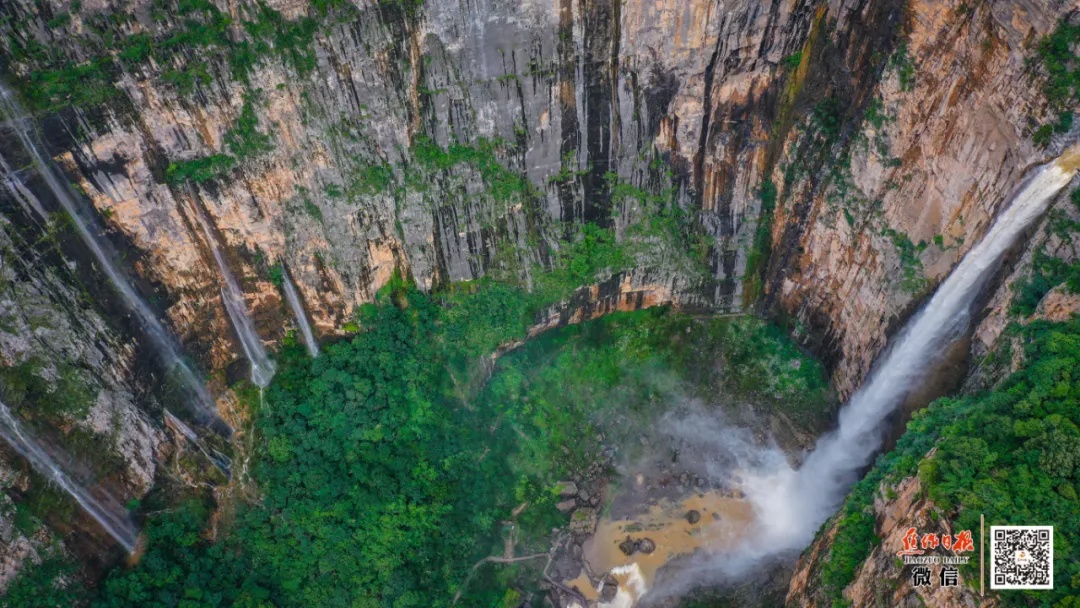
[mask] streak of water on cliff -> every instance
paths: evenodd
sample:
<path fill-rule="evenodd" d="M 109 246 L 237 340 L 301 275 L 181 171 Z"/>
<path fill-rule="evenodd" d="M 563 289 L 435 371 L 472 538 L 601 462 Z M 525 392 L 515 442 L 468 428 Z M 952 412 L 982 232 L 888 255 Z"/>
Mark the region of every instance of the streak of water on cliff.
<path fill-rule="evenodd" d="M 3 157 L 0 157 L 0 171 L 4 176 L 4 181 L 5 185 L 14 198 L 31 216 L 35 215 L 43 221 L 48 221 L 48 214 L 44 207 L 39 200 L 33 193 L 18 177 L 15 169 L 11 167 Z"/>
<path fill-rule="evenodd" d="M 167 426 L 170 426 L 180 433 L 189 443 L 193 445 L 216 467 L 227 477 L 231 475 L 231 460 L 213 448 L 207 448 L 199 436 L 185 423 L 167 410 L 164 410 L 164 416 Z"/>
<path fill-rule="evenodd" d="M 0 435 L 13 449 L 30 463 L 36 471 L 72 497 L 101 527 L 130 553 L 134 551 L 138 536 L 138 530 L 128 518 L 126 510 L 115 498 L 99 491 L 97 496 L 73 480 L 62 469 L 41 443 L 22 427 L 4 403 L 0 402 Z"/>
<path fill-rule="evenodd" d="M 235 277 L 232 273 L 202 212 L 197 209 L 195 215 L 202 228 L 214 258 L 218 266 L 224 284 L 221 290 L 222 299 L 228 315 L 240 341 L 242 349 L 251 366 L 250 375 L 251 381 L 260 388 L 268 386 L 276 371 L 274 363 L 268 356 L 261 339 L 255 330 L 254 325 L 247 312 L 242 291 Z"/>
<path fill-rule="evenodd" d="M 283 285 L 287 301 L 295 316 L 306 346 L 309 353 L 312 358 L 318 357 L 319 353 L 319 348 L 311 327 L 306 317 L 302 303 L 289 275 L 288 271 L 283 264 L 282 269 Z"/>
<path fill-rule="evenodd" d="M 179 346 L 168 331 L 121 271 L 116 261 L 118 257 L 105 239 L 99 236 L 99 231 L 94 221 L 80 213 L 80 197 L 66 180 L 61 178 L 53 164 L 42 152 L 32 127 L 28 126 L 29 118 L 17 102 L 14 95 L 4 84 L 0 83 L 0 102 L 10 124 L 18 134 L 37 171 L 70 218 L 80 237 L 126 306 L 135 316 L 167 369 L 177 374 L 183 385 L 195 399 L 192 409 L 202 422 L 227 435 L 232 431 L 216 414 L 215 402 L 207 390 L 205 384 L 181 356 Z"/>

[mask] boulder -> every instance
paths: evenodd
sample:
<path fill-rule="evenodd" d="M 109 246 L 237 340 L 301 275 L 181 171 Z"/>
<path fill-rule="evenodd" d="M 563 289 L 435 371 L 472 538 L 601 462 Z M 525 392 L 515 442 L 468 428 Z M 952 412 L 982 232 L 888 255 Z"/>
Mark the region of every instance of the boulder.
<path fill-rule="evenodd" d="M 597 510 L 590 508 L 583 508 L 575 511 L 571 518 L 570 528 L 572 533 L 582 535 L 587 535 L 591 534 L 595 531 L 597 520 Z"/>
<path fill-rule="evenodd" d="M 601 583 L 600 592 L 600 600 L 605 603 L 610 602 L 614 599 L 618 591 L 618 581 L 609 573 L 604 578 Z"/>
<path fill-rule="evenodd" d="M 689 510 L 685 516 L 687 521 L 692 525 L 697 523 L 701 520 L 701 515 L 699 511 L 695 510 Z"/>
<path fill-rule="evenodd" d="M 559 481 L 557 487 L 558 495 L 562 497 L 572 497 L 578 493 L 578 486 L 572 481 Z"/>
<path fill-rule="evenodd" d="M 646 554 L 650 554 L 655 551 L 656 547 L 655 542 L 648 538 L 644 538 L 635 542 L 634 547 L 636 551 Z"/>
<path fill-rule="evenodd" d="M 624 554 L 628 556 L 634 553 L 636 548 L 636 544 L 634 540 L 628 535 L 624 541 L 619 544 L 619 548 Z"/>
<path fill-rule="evenodd" d="M 564 513 L 568 513 L 572 511 L 576 508 L 576 500 L 572 498 L 558 503 L 556 506 L 559 511 Z"/>

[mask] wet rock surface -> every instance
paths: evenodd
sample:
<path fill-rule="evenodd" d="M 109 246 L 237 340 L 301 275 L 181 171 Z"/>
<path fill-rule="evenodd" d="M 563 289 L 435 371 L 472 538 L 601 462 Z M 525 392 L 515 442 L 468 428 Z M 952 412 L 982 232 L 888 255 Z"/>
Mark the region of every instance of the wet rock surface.
<path fill-rule="evenodd" d="M 600 591 L 600 597 L 601 601 L 609 602 L 614 599 L 617 593 L 618 581 L 612 576 L 609 574 L 604 577 L 602 581 L 603 585 Z"/>
<path fill-rule="evenodd" d="M 656 546 L 655 542 L 648 538 L 643 538 L 635 541 L 634 544 L 634 550 L 641 553 L 650 554 L 656 550 Z"/>

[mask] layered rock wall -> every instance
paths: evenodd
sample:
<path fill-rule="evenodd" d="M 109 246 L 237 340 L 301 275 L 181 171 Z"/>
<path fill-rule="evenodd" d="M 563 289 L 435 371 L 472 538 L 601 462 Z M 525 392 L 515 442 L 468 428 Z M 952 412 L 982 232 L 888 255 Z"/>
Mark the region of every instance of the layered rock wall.
<path fill-rule="evenodd" d="M 623 243 L 650 244 L 632 272 L 615 275 L 536 321 L 541 328 L 611 311 L 670 303 L 723 313 L 761 308 L 791 321 L 797 336 L 828 363 L 841 394 L 854 390 L 892 333 L 985 231 L 1026 172 L 1051 154 L 1030 144 L 1030 132 L 1047 117 L 1037 68 L 1026 62 L 1038 41 L 1078 8 L 1067 1 L 831 0 L 460 2 L 445 0 L 321 1 L 9 0 L 0 4 L 0 40 L 7 80 L 24 97 L 52 155 L 106 225 L 143 293 L 165 316 L 201 369 L 218 378 L 233 379 L 242 354 L 221 301 L 221 282 L 208 238 L 222 245 L 261 335 L 269 343 L 282 337 L 293 321 L 274 279 L 276 265 L 284 263 L 319 334 L 335 334 L 399 270 L 425 289 L 486 276 L 531 287 L 533 274 L 556 265 L 589 224 L 611 231 Z M 134 490 L 149 487 L 162 427 L 156 407 L 133 397 L 140 385 L 129 328 L 106 322 L 108 307 L 85 301 L 80 327 L 49 323 L 72 344 L 55 365 L 78 365 L 108 398 L 81 422 L 104 434 L 102 420 L 119 417 L 126 484 Z M 64 224 L 47 197 L 16 195 L 16 189 L 39 190 L 24 159 L 5 153 L 5 224 L 35 244 Z M 99 272 L 88 258 L 75 255 L 42 267 L 75 267 L 71 274 L 49 278 L 33 258 L 19 277 L 25 293 L 72 294 Z M 16 365 L 25 351 L 2 343 L 5 367 Z M 199 214 L 209 219 L 210 237 L 199 228 Z M 21 325 L 10 336 L 34 335 Z"/>
<path fill-rule="evenodd" d="M 817 331 L 819 351 L 831 357 L 837 389 L 844 395 L 854 390 L 889 336 L 981 237 L 1023 178 L 1035 166 L 1052 158 L 1053 153 L 1031 145 L 1030 134 L 1046 113 L 1038 72 L 1027 61 L 1036 45 L 1076 4 L 1053 2 L 980 3 L 912 1 L 902 7 L 902 40 L 887 59 L 874 58 L 865 41 L 834 49 L 844 59 L 825 96 L 836 100 L 835 107 L 816 111 L 784 140 L 784 154 L 771 175 L 779 190 L 777 218 L 771 229 L 776 247 L 769 264 L 766 298 Z M 845 2 L 832 5 L 836 31 L 843 31 L 876 9 L 872 3 Z M 869 61 L 881 71 L 879 85 L 866 87 L 852 77 L 861 61 Z M 822 136 L 821 115 L 831 112 L 842 118 L 833 135 Z M 862 120 L 846 120 L 848 114 L 858 115 Z"/>
<path fill-rule="evenodd" d="M 281 296 L 268 280 L 268 265 L 286 262 L 320 333 L 332 333 L 398 269 L 406 270 L 424 289 L 504 270 L 544 267 L 583 221 L 611 227 L 621 236 L 672 200 L 690 216 L 708 252 L 709 277 L 693 285 L 721 310 L 742 310 L 741 281 L 758 212 L 755 193 L 783 58 L 801 48 L 815 12 L 812 2 L 774 2 L 610 3 L 344 3 L 327 15 L 304 3 L 270 3 L 278 19 L 317 22 L 305 68 L 271 53 L 242 80 L 230 74 L 229 54 L 185 45 L 167 59 L 151 57 L 115 73 L 117 94 L 96 107 L 61 111 L 52 152 L 134 253 L 139 272 L 167 292 L 169 317 L 189 345 L 220 368 L 234 355 L 217 288 L 220 281 L 192 215 L 201 207 L 228 248 L 264 337 L 276 340 L 287 322 Z M 159 41 L 184 28 L 183 19 L 159 13 L 161 2 L 84 3 L 77 13 L 68 3 L 8 3 L 7 15 L 23 29 L 7 29 L 13 81 L 31 78 L 38 61 L 21 59 L 15 48 L 26 38 L 55 46 L 70 61 L 117 53 L 102 41 L 100 14 L 134 14 L 106 31 L 116 37 L 150 36 Z M 211 181 L 169 183 L 169 165 L 229 153 L 228 133 L 242 117 L 249 103 L 272 146 Z M 481 164 L 424 156 L 426 145 L 487 147 L 508 172 L 493 180 Z M 232 19 L 228 31 L 239 43 L 256 43 L 240 25 L 264 19 L 257 4 L 241 3 L 216 8 Z M 207 76 L 188 89 L 177 85 L 175 75 L 196 67 Z M 530 183 L 527 194 L 499 189 L 520 176 Z M 58 15 L 69 15 L 63 27 L 46 27 Z M 664 201 L 644 201 L 644 192 Z"/>

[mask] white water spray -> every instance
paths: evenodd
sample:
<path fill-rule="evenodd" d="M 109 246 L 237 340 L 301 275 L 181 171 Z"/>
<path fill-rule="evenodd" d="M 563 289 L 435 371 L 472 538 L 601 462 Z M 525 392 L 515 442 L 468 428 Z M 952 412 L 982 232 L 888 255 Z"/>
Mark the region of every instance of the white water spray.
<path fill-rule="evenodd" d="M 17 420 L 4 403 L 0 402 L 0 436 L 31 464 L 35 470 L 72 497 L 101 527 L 130 553 L 135 550 L 139 531 L 128 518 L 126 509 L 112 496 L 99 492 L 100 498 L 71 479 L 59 466 L 42 445 L 23 429 Z"/>
<path fill-rule="evenodd" d="M 130 312 L 134 314 L 166 368 L 177 373 L 182 383 L 195 399 L 192 409 L 202 422 L 213 424 L 217 428 L 231 430 L 217 417 L 215 404 L 204 383 L 180 355 L 180 350 L 168 331 L 135 290 L 116 262 L 117 256 L 107 241 L 99 236 L 99 231 L 93 220 L 80 214 L 80 197 L 66 180 L 62 179 L 51 161 L 41 152 L 36 133 L 26 124 L 29 119 L 10 90 L 0 82 L 0 105 L 33 162 L 35 167 L 56 199 L 68 214 L 80 237 Z"/>
<path fill-rule="evenodd" d="M 1039 168 L 1032 177 L 1023 184 L 980 242 L 968 252 L 924 307 L 907 324 L 873 368 L 869 376 L 840 412 L 838 429 L 823 437 L 798 471 L 783 466 L 745 480 L 744 489 L 754 505 L 760 534 L 755 539 L 755 553 L 744 557 L 758 558 L 808 546 L 819 526 L 836 511 L 846 493 L 882 445 L 885 420 L 940 359 L 950 344 L 969 329 L 974 304 L 1006 252 L 1047 208 L 1056 194 L 1069 183 L 1080 165 L 1080 148 L 1069 149 L 1058 159 Z"/>
<path fill-rule="evenodd" d="M 255 330 L 252 322 L 246 310 L 242 291 L 235 277 L 231 272 L 212 232 L 201 211 L 196 208 L 195 215 L 202 228 L 224 283 L 221 292 L 224 305 L 242 346 L 243 351 L 251 366 L 251 381 L 260 388 L 268 386 L 276 371 L 273 361 L 269 359 L 261 339 Z"/>
<path fill-rule="evenodd" d="M 309 354 L 313 359 L 319 356 L 319 348 L 311 327 L 306 317 L 302 303 L 289 275 L 288 271 L 283 264 L 282 269 L 283 285 L 287 301 L 295 316 Z"/>

